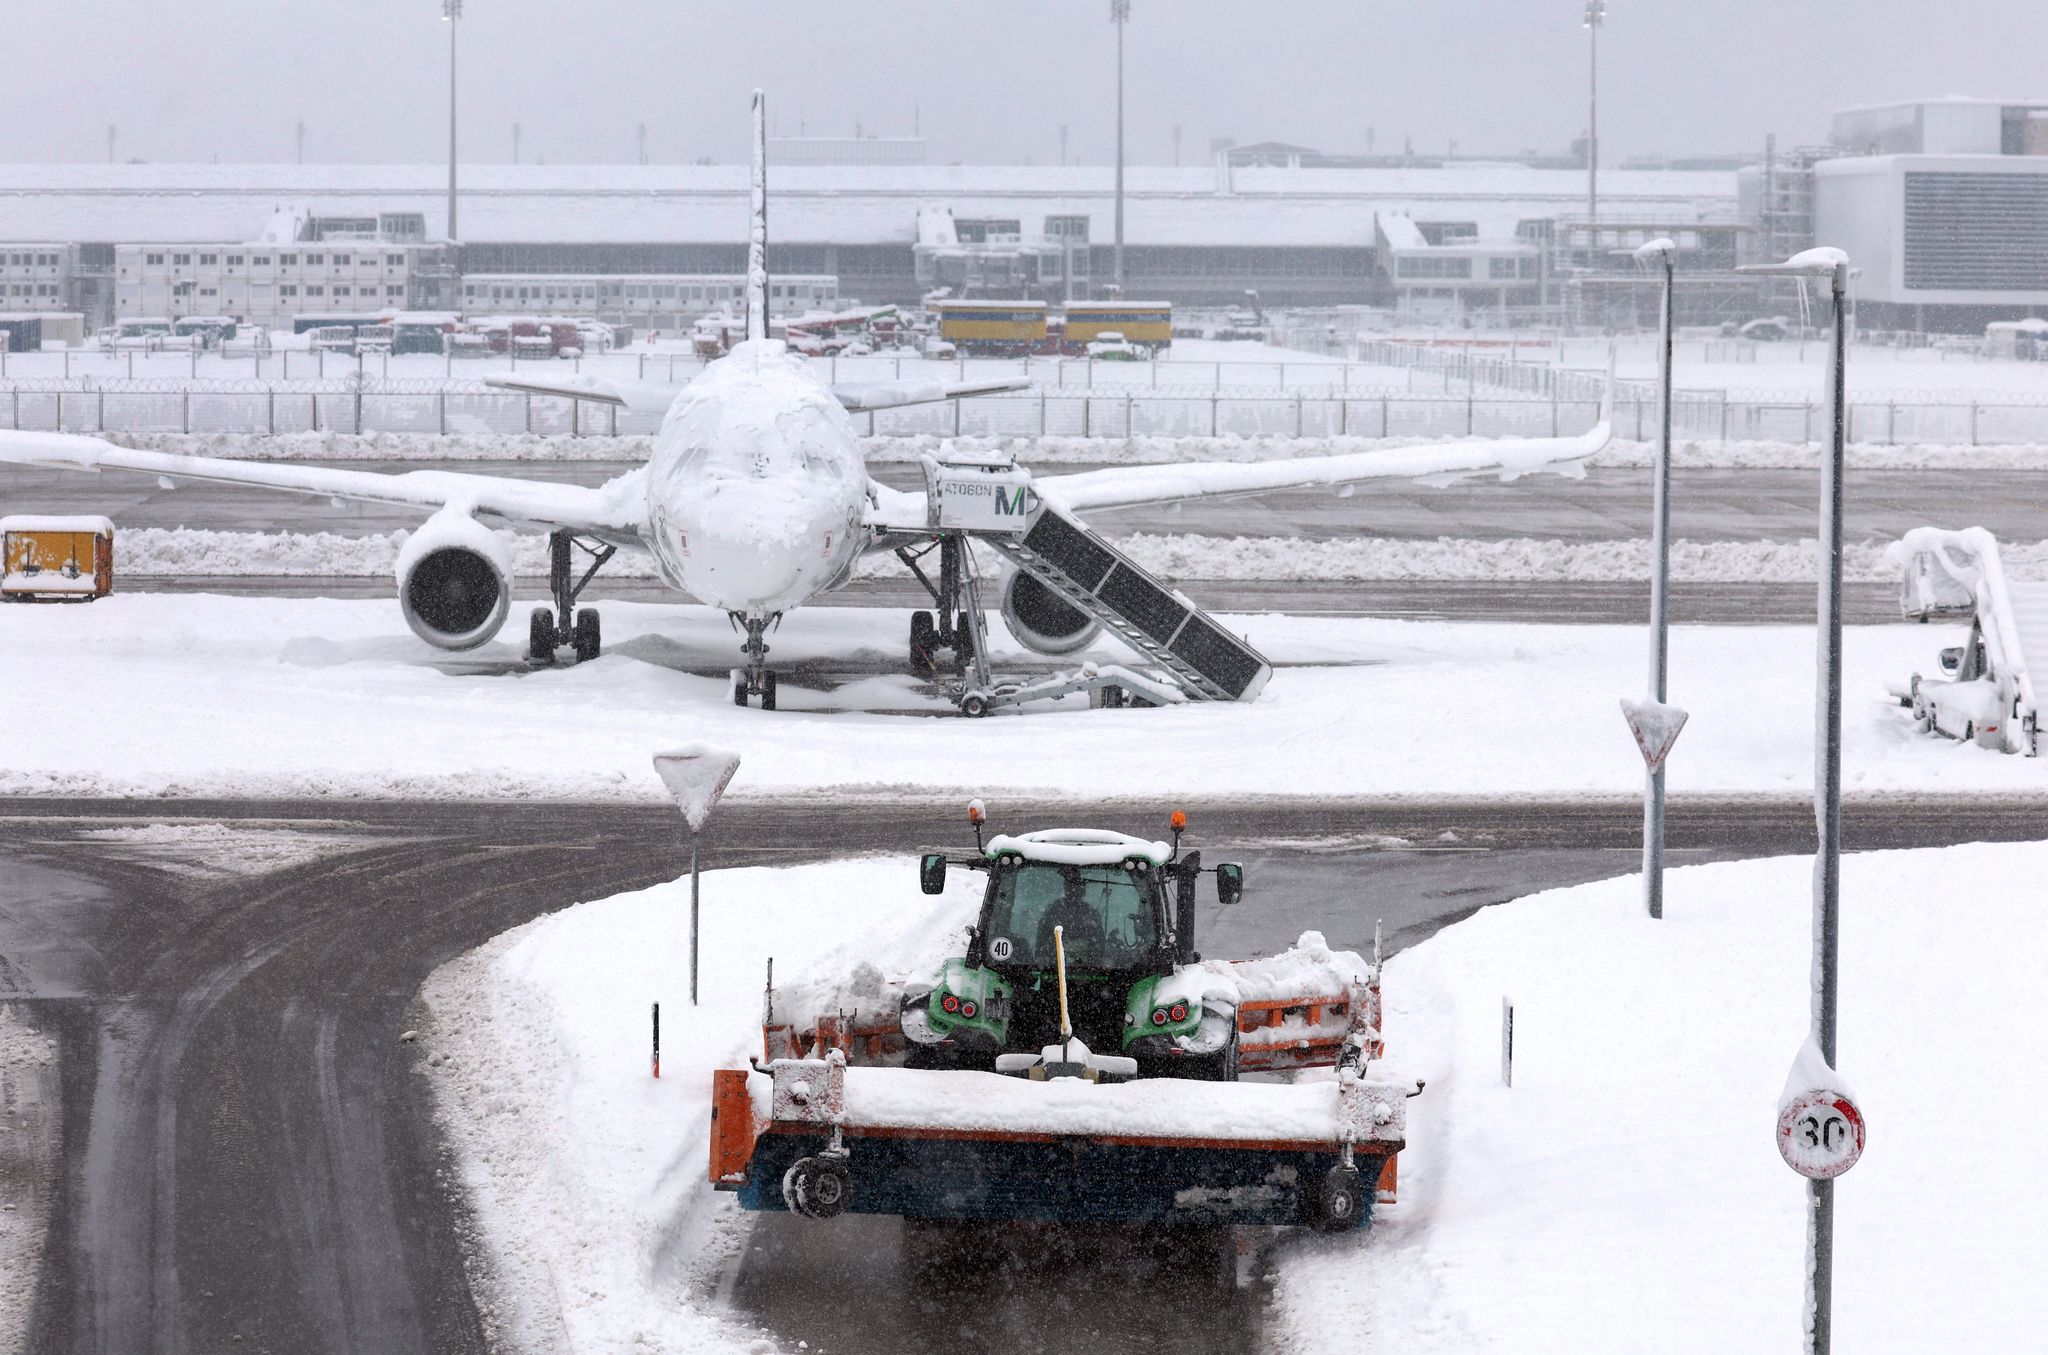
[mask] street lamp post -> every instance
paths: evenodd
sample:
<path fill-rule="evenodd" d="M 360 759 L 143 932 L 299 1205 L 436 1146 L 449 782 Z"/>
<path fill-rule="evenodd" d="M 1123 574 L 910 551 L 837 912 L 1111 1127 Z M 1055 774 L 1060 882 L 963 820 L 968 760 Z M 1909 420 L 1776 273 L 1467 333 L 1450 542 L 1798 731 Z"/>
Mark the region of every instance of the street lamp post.
<path fill-rule="evenodd" d="M 1118 297 L 1122 295 L 1125 283 L 1124 224 L 1124 30 L 1130 15 L 1130 0 L 1111 0 L 1111 18 L 1117 33 L 1116 128 L 1114 231 L 1114 279 Z"/>
<path fill-rule="evenodd" d="M 1583 23 L 1589 34 L 1589 115 L 1587 148 L 1588 170 L 1588 224 L 1597 222 L 1597 176 L 1598 154 L 1597 117 L 1597 33 L 1606 15 L 1606 0 L 1586 0 Z M 1596 231 L 1595 240 L 1596 248 L 1598 243 Z"/>
<path fill-rule="evenodd" d="M 1827 279 L 1834 307 L 1827 397 L 1830 416 L 1830 450 L 1824 468 L 1820 514 L 1821 558 L 1817 654 L 1815 807 L 1819 841 L 1814 872 L 1810 1018 L 1811 1038 L 1830 1074 L 1837 1065 L 1837 980 L 1840 853 L 1842 595 L 1848 291 L 1851 269 L 1846 252 L 1826 246 L 1805 250 L 1782 263 L 1744 266 L 1739 272 Z M 1810 1355 L 1826 1355 L 1831 1346 L 1833 1178 L 1809 1179 L 1807 1349 Z"/>
<path fill-rule="evenodd" d="M 463 0 L 442 0 L 443 20 L 448 24 L 449 38 L 449 125 L 448 148 L 447 233 L 451 245 L 458 239 L 457 211 L 457 135 L 456 126 L 457 92 L 456 68 L 458 20 L 461 16 Z"/>

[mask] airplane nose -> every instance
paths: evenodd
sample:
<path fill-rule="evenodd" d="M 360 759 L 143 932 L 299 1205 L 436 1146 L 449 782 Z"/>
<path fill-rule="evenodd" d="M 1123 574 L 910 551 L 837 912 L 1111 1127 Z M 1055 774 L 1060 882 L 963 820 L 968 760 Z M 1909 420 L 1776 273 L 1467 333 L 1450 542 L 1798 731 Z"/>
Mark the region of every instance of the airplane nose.
<path fill-rule="evenodd" d="M 755 505 L 746 514 L 706 511 L 690 533 L 688 555 L 684 558 L 684 583 L 691 595 L 727 611 L 768 612 L 790 609 L 807 599 L 824 581 L 813 577 L 828 555 L 825 527 L 807 505 Z"/>

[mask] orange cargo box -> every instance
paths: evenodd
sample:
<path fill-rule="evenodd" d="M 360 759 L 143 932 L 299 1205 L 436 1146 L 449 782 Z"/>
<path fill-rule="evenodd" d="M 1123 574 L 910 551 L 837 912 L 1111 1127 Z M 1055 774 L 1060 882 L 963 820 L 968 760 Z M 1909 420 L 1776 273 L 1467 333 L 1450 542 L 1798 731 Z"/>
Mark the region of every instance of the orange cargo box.
<path fill-rule="evenodd" d="M 0 601 L 89 601 L 112 591 L 113 525 L 109 518 L 97 516 L 14 516 L 0 517 Z"/>

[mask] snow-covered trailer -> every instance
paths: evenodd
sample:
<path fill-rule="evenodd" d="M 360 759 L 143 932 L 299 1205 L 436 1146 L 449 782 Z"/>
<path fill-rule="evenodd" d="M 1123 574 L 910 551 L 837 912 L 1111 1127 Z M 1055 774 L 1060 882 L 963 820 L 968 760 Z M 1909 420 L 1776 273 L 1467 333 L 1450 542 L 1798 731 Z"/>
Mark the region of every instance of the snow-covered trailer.
<path fill-rule="evenodd" d="M 14 515 L 0 518 L 0 601 L 89 601 L 110 593 L 113 581 L 113 523 L 105 516 L 44 516 Z"/>

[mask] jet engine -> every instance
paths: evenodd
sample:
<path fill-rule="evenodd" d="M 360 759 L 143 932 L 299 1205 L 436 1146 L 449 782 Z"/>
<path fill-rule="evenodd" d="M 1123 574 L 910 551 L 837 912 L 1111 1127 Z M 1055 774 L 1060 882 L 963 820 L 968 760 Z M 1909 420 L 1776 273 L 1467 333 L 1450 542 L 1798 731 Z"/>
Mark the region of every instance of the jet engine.
<path fill-rule="evenodd" d="M 451 507 L 438 511 L 406 540 L 396 565 L 401 609 L 410 628 L 424 641 L 441 649 L 458 651 L 476 648 L 493 638 L 505 622 L 510 604 L 512 568 L 509 549 L 496 535 L 462 510 Z"/>
<path fill-rule="evenodd" d="M 1063 599 L 1035 577 L 1021 571 L 1011 571 L 1002 585 L 1000 611 L 1009 630 L 1017 640 L 1038 654 L 1065 655 L 1084 648 L 1100 634 L 1101 624 Z"/>

